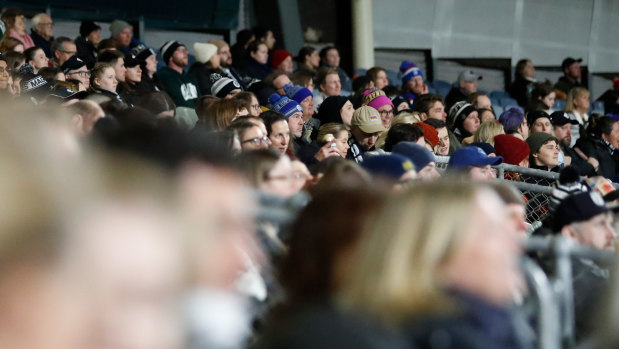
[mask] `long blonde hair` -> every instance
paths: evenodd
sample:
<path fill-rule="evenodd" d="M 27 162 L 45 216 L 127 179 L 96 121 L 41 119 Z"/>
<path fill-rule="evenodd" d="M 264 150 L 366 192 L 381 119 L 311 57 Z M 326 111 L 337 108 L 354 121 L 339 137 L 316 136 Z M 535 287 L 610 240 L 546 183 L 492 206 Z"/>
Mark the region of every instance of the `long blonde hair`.
<path fill-rule="evenodd" d="M 574 87 L 568 92 L 567 97 L 566 104 L 564 110 L 567 113 L 572 113 L 576 108 L 574 104 L 574 100 L 579 97 L 583 94 L 585 93 L 589 93 L 589 90 L 583 87 Z"/>
<path fill-rule="evenodd" d="M 466 233 L 470 217 L 476 207 L 474 203 L 482 184 L 437 181 L 413 187 L 409 192 L 401 194 L 387 201 L 368 220 L 357 252 L 355 265 L 350 277 L 345 283 L 340 299 L 343 305 L 372 313 L 387 321 L 399 321 L 411 316 L 432 312 L 450 309 L 452 304 L 442 291 L 440 269 L 458 247 Z"/>

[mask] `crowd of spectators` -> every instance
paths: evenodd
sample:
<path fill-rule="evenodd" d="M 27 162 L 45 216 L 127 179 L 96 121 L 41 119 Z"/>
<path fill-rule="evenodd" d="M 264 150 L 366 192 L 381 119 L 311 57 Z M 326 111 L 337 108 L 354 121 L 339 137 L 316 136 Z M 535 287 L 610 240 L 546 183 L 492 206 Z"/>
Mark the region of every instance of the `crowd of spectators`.
<path fill-rule="evenodd" d="M 463 70 L 446 96 L 432 93 L 421 69 L 412 61 L 401 62 L 399 86 L 391 86 L 385 68 L 373 67 L 363 76 L 352 77 L 341 67 L 338 47 L 304 47 L 295 55 L 277 47 L 273 32 L 265 27 L 239 31 L 234 46 L 221 39 L 191 43 L 172 39 L 152 48 L 134 37 L 132 25 L 120 19 L 110 23 L 111 38 L 101 38 L 101 25 L 84 19 L 72 38 L 54 35 L 53 18 L 43 12 L 30 18 L 30 34 L 24 14 L 14 6 L 1 12 L 5 30 L 0 45 L 0 157 L 3 206 L 0 242 L 0 343 L 8 348 L 291 348 L 534 348 L 538 340 L 523 305 L 529 295 L 519 262 L 523 255 L 521 244 L 531 235 L 560 236 L 592 249 L 613 251 L 616 241 L 611 212 L 619 166 L 619 126 L 617 110 L 619 83 L 602 96 L 608 115 L 590 114 L 590 93 L 581 83 L 580 59 L 566 58 L 561 65 L 565 75 L 555 84 L 537 82 L 531 60 L 518 61 L 515 80 L 508 91 L 519 104 L 496 115 L 490 97 L 476 88 L 481 76 L 471 69 Z M 617 324 L 616 314 L 592 316 L 606 287 L 613 287 L 608 266 L 580 258 L 575 264 L 573 282 L 577 340 L 593 338 L 601 349 L 619 344 L 614 332 L 597 331 L 596 323 Z M 496 167 L 503 164 L 561 174 L 558 182 L 537 183 L 553 188 L 553 204 L 540 227 L 527 224 L 526 197 L 508 182 L 531 183 L 531 176 L 508 170 L 500 179 Z M 291 225 L 275 224 L 253 192 L 300 210 Z M 543 255 L 534 259 L 551 275 L 554 271 Z M 553 110 L 555 98 L 566 99 L 565 110 Z M 189 67 L 188 43 L 193 49 L 195 62 Z"/>

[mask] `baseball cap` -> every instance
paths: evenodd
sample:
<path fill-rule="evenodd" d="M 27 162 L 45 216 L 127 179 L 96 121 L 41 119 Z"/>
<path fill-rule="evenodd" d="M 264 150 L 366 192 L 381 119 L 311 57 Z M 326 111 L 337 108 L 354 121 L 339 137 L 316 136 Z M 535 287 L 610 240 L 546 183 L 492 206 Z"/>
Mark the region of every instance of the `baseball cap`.
<path fill-rule="evenodd" d="M 571 195 L 565 198 L 557 207 L 554 216 L 554 227 L 557 232 L 565 226 L 575 222 L 587 221 L 593 217 L 610 210 L 606 205 L 604 200 L 600 194 L 594 191 L 590 191 Z"/>
<path fill-rule="evenodd" d="M 373 133 L 385 131 L 385 129 L 382 123 L 379 112 L 375 108 L 368 106 L 363 106 L 354 111 L 352 118 L 351 125 L 359 127 L 363 132 L 368 133 Z"/>
<path fill-rule="evenodd" d="M 407 172 L 416 169 L 410 159 L 400 154 L 393 154 L 383 154 L 367 157 L 362 163 L 362 167 L 375 176 L 379 176 L 386 177 L 393 180 L 398 180 Z"/>
<path fill-rule="evenodd" d="M 575 120 L 572 120 L 567 117 L 565 112 L 563 111 L 556 111 L 551 114 L 550 114 L 549 118 L 553 126 L 562 126 L 569 123 L 574 124 L 574 125 L 579 123 Z"/>
<path fill-rule="evenodd" d="M 482 78 L 482 76 L 476 74 L 471 70 L 465 70 L 460 73 L 458 77 L 458 82 L 466 81 L 471 82 L 475 81 L 483 79 Z"/>
<path fill-rule="evenodd" d="M 561 66 L 563 70 L 568 67 L 577 62 L 580 63 L 584 60 L 581 58 L 575 59 L 571 57 L 568 57 L 564 59 Z"/>
<path fill-rule="evenodd" d="M 86 62 L 74 55 L 62 64 L 61 69 L 65 75 L 66 74 L 70 71 L 80 69 L 81 67 L 86 66 Z"/>
<path fill-rule="evenodd" d="M 473 146 L 464 146 L 455 151 L 451 156 L 448 165 L 448 169 L 452 168 L 453 169 L 464 168 L 469 166 L 473 166 L 477 167 L 489 165 L 494 166 L 501 164 L 503 161 L 503 156 L 490 157 L 480 148 Z"/>

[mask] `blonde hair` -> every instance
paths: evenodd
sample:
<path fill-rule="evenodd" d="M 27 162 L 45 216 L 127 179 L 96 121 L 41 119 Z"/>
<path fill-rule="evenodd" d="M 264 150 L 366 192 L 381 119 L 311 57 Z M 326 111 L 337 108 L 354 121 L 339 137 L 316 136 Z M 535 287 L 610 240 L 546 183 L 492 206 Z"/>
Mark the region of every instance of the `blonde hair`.
<path fill-rule="evenodd" d="M 396 115 L 392 120 L 391 124 L 393 127 L 393 125 L 402 123 L 411 124 L 417 123 L 422 121 L 420 115 L 420 113 L 415 111 L 413 112 L 404 111 L 406 112 L 401 112 Z"/>
<path fill-rule="evenodd" d="M 368 220 L 357 251 L 355 267 L 349 279 L 345 281 L 341 297 L 342 305 L 367 311 L 391 322 L 400 321 L 411 316 L 451 309 L 453 304 L 442 291 L 440 269 L 458 247 L 464 236 L 468 233 L 469 219 L 476 207 L 476 201 L 483 184 L 457 182 L 437 181 L 437 182 L 414 186 L 411 190 L 386 201 Z"/>
<path fill-rule="evenodd" d="M 566 104 L 564 110 L 566 113 L 570 113 L 577 109 L 576 108 L 574 104 L 574 99 L 579 98 L 582 94 L 587 93 L 588 95 L 589 91 L 589 90 L 583 87 L 574 87 L 568 92 L 567 97 Z"/>
<path fill-rule="evenodd" d="M 319 128 L 316 140 L 317 140 L 317 144 L 321 146 L 327 143 L 329 141 L 325 138 L 329 135 L 332 135 L 335 139 L 343 131 L 347 131 L 346 127 L 342 124 L 336 123 L 326 123 Z"/>
<path fill-rule="evenodd" d="M 479 127 L 475 133 L 473 138 L 473 142 L 481 142 L 490 144 L 494 147 L 494 136 L 504 133 L 504 128 L 502 124 L 495 121 L 490 120 L 482 123 Z"/>

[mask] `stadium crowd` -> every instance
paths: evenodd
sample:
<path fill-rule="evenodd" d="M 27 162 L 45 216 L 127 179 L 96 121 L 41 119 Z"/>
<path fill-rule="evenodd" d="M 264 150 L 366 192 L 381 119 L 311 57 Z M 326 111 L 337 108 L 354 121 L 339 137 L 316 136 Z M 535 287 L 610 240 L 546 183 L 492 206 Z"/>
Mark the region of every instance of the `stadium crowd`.
<path fill-rule="evenodd" d="M 519 103 L 496 116 L 490 95 L 476 89 L 481 76 L 466 68 L 445 96 L 439 95 L 416 64 L 405 60 L 400 67 L 398 86 L 391 85 L 385 68 L 373 67 L 363 76 L 351 76 L 341 67 L 338 47 L 304 47 L 295 55 L 276 47 L 273 32 L 265 27 L 239 31 L 234 46 L 223 40 L 189 43 L 171 40 L 151 48 L 133 36 L 133 27 L 122 19 L 110 23 L 111 38 L 101 38 L 101 25 L 84 19 L 73 37 L 54 37 L 54 20 L 44 12 L 31 17 L 29 33 L 23 12 L 13 6 L 2 11 L 3 35 L 0 44 L 0 189 L 2 199 L 0 245 L 0 344 L 8 348 L 311 348 L 535 348 L 540 340 L 530 313 L 526 311 L 530 293 L 520 264 L 527 238 L 556 236 L 595 250 L 614 251 L 616 238 L 613 215 L 618 197 L 613 184 L 619 172 L 619 80 L 602 97 L 606 114 L 590 114 L 591 96 L 581 82 L 580 59 L 566 58 L 561 65 L 564 75 L 556 84 L 536 81 L 533 63 L 523 58 L 516 66 L 516 77 L 506 92 Z M 573 284 L 576 341 L 588 341 L 592 348 L 610 348 L 619 344 L 616 328 L 617 283 L 611 276 L 612 265 L 586 258 L 573 259 Z M 537 226 L 526 218 L 529 198 L 509 183 L 536 183 L 553 189 L 551 200 Z M 288 225 L 265 213 L 265 201 L 279 202 L 296 216 Z M 548 254 L 529 254 L 549 276 L 557 273 Z M 560 173 L 559 180 L 536 181 L 530 173 L 516 168 Z M 565 110 L 554 110 L 555 99 L 565 99 Z M 187 45 L 193 47 L 195 62 L 190 67 Z M 500 164 L 516 165 L 499 177 Z"/>

